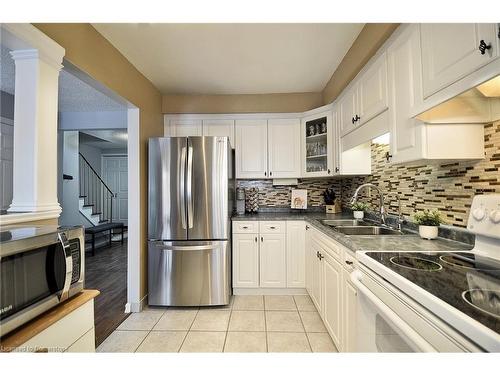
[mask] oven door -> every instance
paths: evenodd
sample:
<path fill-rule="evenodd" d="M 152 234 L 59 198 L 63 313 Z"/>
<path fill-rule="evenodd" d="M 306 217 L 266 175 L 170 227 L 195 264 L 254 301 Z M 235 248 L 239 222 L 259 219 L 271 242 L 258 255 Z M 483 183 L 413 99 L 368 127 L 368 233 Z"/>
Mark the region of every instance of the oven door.
<path fill-rule="evenodd" d="M 72 268 L 72 259 L 67 240 L 59 238 L 59 242 L 44 245 L 28 250 L 8 253 L 2 252 L 0 262 L 0 335 L 5 334 L 31 319 L 67 298 L 71 282 Z"/>
<path fill-rule="evenodd" d="M 358 291 L 358 298 L 356 352 L 436 352 L 435 348 L 404 320 L 365 284 L 370 285 L 373 280 L 367 275 L 358 271 L 351 273 L 351 280 L 355 285 Z"/>

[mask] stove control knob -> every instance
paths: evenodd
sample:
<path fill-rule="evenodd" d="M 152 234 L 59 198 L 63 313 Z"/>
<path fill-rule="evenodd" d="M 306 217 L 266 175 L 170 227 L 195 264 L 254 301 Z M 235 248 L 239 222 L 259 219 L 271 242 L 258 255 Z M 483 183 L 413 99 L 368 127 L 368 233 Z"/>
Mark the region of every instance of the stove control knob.
<path fill-rule="evenodd" d="M 490 216 L 489 214 L 490 221 L 496 224 L 500 223 L 500 210 L 495 210 L 491 211 Z"/>
<path fill-rule="evenodd" d="M 486 214 L 484 209 L 482 208 L 476 208 L 472 213 L 474 218 L 478 221 L 480 221 L 484 219 L 485 215 Z"/>

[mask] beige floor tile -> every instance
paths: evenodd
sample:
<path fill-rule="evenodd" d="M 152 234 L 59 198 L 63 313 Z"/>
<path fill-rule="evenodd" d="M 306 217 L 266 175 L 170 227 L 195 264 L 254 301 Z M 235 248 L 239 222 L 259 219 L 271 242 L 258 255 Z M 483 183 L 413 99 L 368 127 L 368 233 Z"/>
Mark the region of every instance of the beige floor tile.
<path fill-rule="evenodd" d="M 116 353 L 121 352 L 130 353 L 135 351 L 144 339 L 148 333 L 147 331 L 114 331 L 111 335 L 107 337 L 103 343 L 97 348 L 97 352 L 110 353 Z"/>
<path fill-rule="evenodd" d="M 267 352 L 266 336 L 266 332 L 228 332 L 227 335 L 224 350 L 224 352 Z"/>
<path fill-rule="evenodd" d="M 226 332 L 205 332 L 189 331 L 180 350 L 182 352 L 222 352 L 225 340 Z"/>
<path fill-rule="evenodd" d="M 197 315 L 190 330 L 201 331 L 227 331 L 231 311 L 227 310 L 200 310 Z"/>
<path fill-rule="evenodd" d="M 310 347 L 305 333 L 277 332 L 267 332 L 268 348 L 268 352 L 311 352 Z"/>
<path fill-rule="evenodd" d="M 313 352 L 338 352 L 338 351 L 330 337 L 329 333 L 307 333 L 308 339 Z"/>
<path fill-rule="evenodd" d="M 288 332 L 304 332 L 304 329 L 298 313 L 299 312 L 285 311 L 265 311 L 267 331 Z"/>
<path fill-rule="evenodd" d="M 236 296 L 235 297 L 233 305 L 233 310 L 264 310 L 264 305 L 263 296 L 238 296 L 240 295 Z"/>
<path fill-rule="evenodd" d="M 229 331 L 251 331 L 256 332 L 265 331 L 265 316 L 264 311 L 233 311 L 231 315 L 229 326 Z"/>
<path fill-rule="evenodd" d="M 149 310 L 138 313 L 132 313 L 116 330 L 144 330 L 148 331 L 152 329 L 156 323 L 160 320 L 165 311 L 156 311 Z"/>
<path fill-rule="evenodd" d="M 295 295 L 294 298 L 296 304 L 299 311 L 317 311 L 312 300 L 311 299 L 308 295 Z"/>
<path fill-rule="evenodd" d="M 265 296 L 265 310 L 290 310 L 297 311 L 297 309 L 294 301 L 293 296 Z"/>
<path fill-rule="evenodd" d="M 306 332 L 327 332 L 326 328 L 324 325 L 320 316 L 317 312 L 311 312 L 299 311 L 300 315 Z"/>
<path fill-rule="evenodd" d="M 141 344 L 137 350 L 137 352 L 159 353 L 164 352 L 178 352 L 188 331 L 151 331 Z"/>
<path fill-rule="evenodd" d="M 168 309 L 165 313 L 154 327 L 153 330 L 174 330 L 185 331 L 189 330 L 197 314 L 198 310 L 194 309 Z"/>

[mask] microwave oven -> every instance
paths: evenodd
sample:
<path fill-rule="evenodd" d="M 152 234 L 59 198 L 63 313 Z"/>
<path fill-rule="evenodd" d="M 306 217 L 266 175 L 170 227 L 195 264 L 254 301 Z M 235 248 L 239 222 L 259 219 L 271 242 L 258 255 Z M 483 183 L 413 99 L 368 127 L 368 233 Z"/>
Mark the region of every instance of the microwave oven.
<path fill-rule="evenodd" d="M 84 282 L 84 260 L 85 248 L 83 227 L 60 228 L 56 226 L 4 226 L 0 232 L 0 336 L 3 336 L 83 290 Z"/>

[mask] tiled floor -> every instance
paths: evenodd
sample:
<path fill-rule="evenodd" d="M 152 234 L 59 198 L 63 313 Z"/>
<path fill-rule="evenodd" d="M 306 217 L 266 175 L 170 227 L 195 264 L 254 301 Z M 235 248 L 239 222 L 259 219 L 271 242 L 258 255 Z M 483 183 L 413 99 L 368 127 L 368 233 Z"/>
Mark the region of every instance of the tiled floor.
<path fill-rule="evenodd" d="M 132 314 L 97 348 L 97 352 L 335 352 L 336 349 L 309 296 L 234 296 L 229 306 L 209 308 L 149 308 L 142 312 Z"/>

